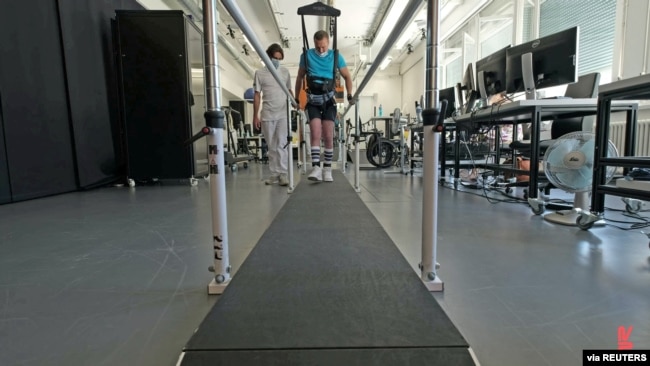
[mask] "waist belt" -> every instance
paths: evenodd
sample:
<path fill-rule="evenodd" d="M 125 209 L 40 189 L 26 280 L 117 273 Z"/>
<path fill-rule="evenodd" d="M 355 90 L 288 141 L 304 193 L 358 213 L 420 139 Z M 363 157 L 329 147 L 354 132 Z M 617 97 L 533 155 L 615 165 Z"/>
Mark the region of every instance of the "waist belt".
<path fill-rule="evenodd" d="M 307 94 L 308 103 L 315 106 L 321 106 L 328 102 L 328 101 L 334 97 L 334 92 L 332 91 L 324 94 Z"/>
<path fill-rule="evenodd" d="M 307 79 L 307 85 L 308 93 L 318 95 L 322 94 L 326 94 L 335 90 L 335 84 L 333 79 L 309 76 L 308 74 Z"/>

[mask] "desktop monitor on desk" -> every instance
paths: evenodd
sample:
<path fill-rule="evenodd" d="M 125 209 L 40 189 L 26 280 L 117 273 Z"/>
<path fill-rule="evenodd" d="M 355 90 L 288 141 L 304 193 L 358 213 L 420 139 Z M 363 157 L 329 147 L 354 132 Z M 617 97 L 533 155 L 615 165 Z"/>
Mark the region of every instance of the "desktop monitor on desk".
<path fill-rule="evenodd" d="M 511 46 L 509 45 L 476 62 L 477 80 L 478 89 L 482 102 L 483 106 L 489 105 L 490 97 L 506 91 L 506 61 L 507 51 Z"/>
<path fill-rule="evenodd" d="M 575 27 L 519 45 L 507 49 L 507 68 L 506 72 L 507 92 L 512 93 L 526 91 L 526 99 L 536 99 L 536 89 L 537 89 L 577 82 L 578 46 L 579 27 Z"/>
<path fill-rule="evenodd" d="M 447 105 L 444 119 L 451 117 L 454 113 L 456 108 L 455 105 L 456 95 L 455 97 L 456 91 L 455 87 L 448 88 L 439 90 L 439 102 L 442 102 L 443 100 L 447 100 Z"/>
<path fill-rule="evenodd" d="M 471 112 L 474 106 L 477 97 L 476 86 L 474 78 L 474 74 L 473 67 L 472 63 L 469 63 L 465 71 L 462 82 L 456 85 L 456 98 L 461 106 L 460 108 L 462 113 L 467 113 Z"/>

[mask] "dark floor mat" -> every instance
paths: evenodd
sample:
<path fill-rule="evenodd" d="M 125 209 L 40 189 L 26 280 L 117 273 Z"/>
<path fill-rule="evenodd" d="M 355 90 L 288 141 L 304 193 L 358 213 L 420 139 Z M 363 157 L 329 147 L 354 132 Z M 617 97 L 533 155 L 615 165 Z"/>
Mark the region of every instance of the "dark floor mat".
<path fill-rule="evenodd" d="M 333 183 L 301 182 L 230 283 L 222 296 L 187 344 L 185 352 L 191 351 L 368 349 L 389 349 L 410 348 L 416 355 L 418 348 L 460 348 L 467 354 L 467 343 L 374 217 L 342 174 L 335 172 Z"/>

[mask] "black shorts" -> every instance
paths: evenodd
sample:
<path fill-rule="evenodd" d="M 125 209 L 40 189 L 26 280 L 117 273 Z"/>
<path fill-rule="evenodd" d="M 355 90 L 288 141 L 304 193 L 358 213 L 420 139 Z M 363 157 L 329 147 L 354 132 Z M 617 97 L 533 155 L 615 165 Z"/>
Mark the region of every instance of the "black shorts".
<path fill-rule="evenodd" d="M 321 106 L 315 106 L 308 103 L 306 107 L 307 114 L 310 121 L 315 118 L 320 118 L 321 120 L 325 120 L 336 121 L 337 109 L 334 98 L 333 98 Z"/>

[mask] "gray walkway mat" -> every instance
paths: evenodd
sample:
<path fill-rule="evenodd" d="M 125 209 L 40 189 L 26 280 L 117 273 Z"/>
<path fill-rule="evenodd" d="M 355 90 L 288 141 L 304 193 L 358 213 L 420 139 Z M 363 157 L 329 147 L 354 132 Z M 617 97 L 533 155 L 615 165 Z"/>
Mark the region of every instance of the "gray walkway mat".
<path fill-rule="evenodd" d="M 322 357 L 349 358 L 350 362 L 386 358 L 398 360 L 404 357 L 445 357 L 445 348 L 452 359 L 461 353 L 472 365 L 466 341 L 422 283 L 403 256 L 342 174 L 335 172 L 333 183 L 312 183 L 304 180 L 296 189 L 230 283 L 224 293 L 187 344 L 184 365 L 204 364 L 189 361 L 215 357 L 224 360 L 234 357 L 254 358 L 263 355 L 271 360 L 317 360 Z M 214 354 L 192 351 L 221 351 Z"/>

